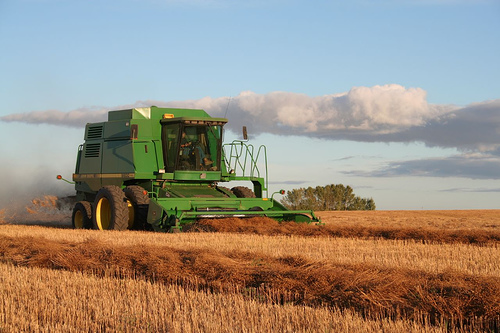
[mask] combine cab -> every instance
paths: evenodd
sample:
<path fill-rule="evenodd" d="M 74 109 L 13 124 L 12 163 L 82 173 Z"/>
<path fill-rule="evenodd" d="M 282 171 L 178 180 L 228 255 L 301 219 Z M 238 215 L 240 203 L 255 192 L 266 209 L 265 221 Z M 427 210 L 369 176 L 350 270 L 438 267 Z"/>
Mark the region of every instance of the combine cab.
<path fill-rule="evenodd" d="M 290 211 L 267 194 L 267 159 L 265 146 L 255 149 L 245 141 L 238 140 L 228 144 L 222 144 L 223 128 L 228 119 L 210 117 L 204 110 L 161 108 L 153 106 L 148 108 L 139 108 L 109 112 L 107 122 L 86 124 L 85 143 L 79 147 L 75 172 L 73 178 L 77 194 L 77 202 L 73 210 L 72 223 L 75 228 L 92 228 L 104 230 L 147 229 L 174 232 L 182 230 L 182 226 L 199 218 L 213 218 L 266 216 L 282 221 L 310 222 L 318 220 L 312 211 Z M 253 184 L 253 190 L 246 187 L 236 186 L 230 189 L 217 184 L 243 180 Z"/>

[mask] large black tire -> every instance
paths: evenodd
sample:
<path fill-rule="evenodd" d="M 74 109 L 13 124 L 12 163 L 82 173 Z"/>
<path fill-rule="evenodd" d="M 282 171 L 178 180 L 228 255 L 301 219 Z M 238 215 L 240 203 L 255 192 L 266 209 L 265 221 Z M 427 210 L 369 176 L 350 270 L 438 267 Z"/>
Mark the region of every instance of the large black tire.
<path fill-rule="evenodd" d="M 236 197 L 241 198 L 254 198 L 256 197 L 254 192 L 250 189 L 246 187 L 242 186 L 236 186 L 238 187 L 233 187 L 231 190 Z"/>
<path fill-rule="evenodd" d="M 127 200 L 124 193 L 120 187 L 112 185 L 102 187 L 97 194 L 94 203 L 94 209 L 93 220 L 94 228 L 100 230 L 126 230 L 128 226 L 128 222 L 129 218 L 128 213 Z"/>
<path fill-rule="evenodd" d="M 76 203 L 73 209 L 72 216 L 72 225 L 74 229 L 92 229 L 92 207 L 90 202 L 85 201 L 81 201 Z"/>
<path fill-rule="evenodd" d="M 127 202 L 129 217 L 128 225 L 129 229 L 140 230 L 146 230 L 148 225 L 147 222 L 147 217 L 150 200 L 148 193 L 143 187 L 136 185 L 131 185 L 133 186 L 128 186 L 123 190 L 128 202 Z"/>

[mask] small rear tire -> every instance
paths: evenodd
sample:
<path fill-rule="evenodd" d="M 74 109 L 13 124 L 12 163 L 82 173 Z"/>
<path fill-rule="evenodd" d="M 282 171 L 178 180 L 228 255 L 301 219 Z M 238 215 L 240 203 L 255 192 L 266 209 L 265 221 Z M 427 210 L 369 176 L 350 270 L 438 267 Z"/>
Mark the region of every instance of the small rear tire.
<path fill-rule="evenodd" d="M 147 229 L 147 217 L 150 200 L 148 193 L 143 187 L 136 185 L 132 185 L 127 187 L 123 190 L 127 199 L 127 203 L 129 216 L 128 225 L 129 229 L 139 230 L 143 230 Z"/>
<path fill-rule="evenodd" d="M 129 215 L 128 214 L 127 200 L 124 193 L 120 187 L 112 185 L 102 187 L 97 194 L 94 203 L 94 212 L 93 220 L 94 228 L 100 230 L 126 230 L 128 226 Z"/>
<path fill-rule="evenodd" d="M 72 225 L 74 229 L 92 229 L 92 207 L 90 202 L 84 201 L 80 201 L 75 204 L 72 214 Z"/>

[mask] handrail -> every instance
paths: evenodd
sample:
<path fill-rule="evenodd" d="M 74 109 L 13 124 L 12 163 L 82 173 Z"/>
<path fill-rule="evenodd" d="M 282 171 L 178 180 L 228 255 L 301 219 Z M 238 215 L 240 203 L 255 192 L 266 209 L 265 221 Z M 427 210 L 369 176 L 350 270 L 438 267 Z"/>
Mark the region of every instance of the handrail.
<path fill-rule="evenodd" d="M 253 177 L 264 178 L 266 191 L 268 187 L 267 153 L 267 146 L 261 145 L 255 154 L 255 147 L 252 145 L 240 140 L 233 140 L 235 141 L 223 145 L 225 162 L 228 170 L 233 170 L 237 175 L 239 170 L 241 172 L 241 176 L 246 177 Z M 264 163 L 264 170 L 259 170 L 259 162 Z M 227 150 L 226 147 L 230 147 L 229 154 L 226 154 Z"/>

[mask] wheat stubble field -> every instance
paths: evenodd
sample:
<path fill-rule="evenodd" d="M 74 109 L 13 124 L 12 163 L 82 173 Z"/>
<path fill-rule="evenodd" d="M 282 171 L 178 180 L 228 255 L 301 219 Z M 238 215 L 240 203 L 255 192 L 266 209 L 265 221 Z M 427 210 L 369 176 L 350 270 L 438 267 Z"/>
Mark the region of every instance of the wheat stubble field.
<path fill-rule="evenodd" d="M 282 224 L 266 219 L 233 219 L 200 221 L 187 232 L 180 234 L 165 234 L 132 231 L 120 232 L 67 229 L 68 219 L 58 223 L 45 222 L 16 224 L 12 221 L 0 225 L 0 331 L 93 332 L 115 331 L 132 332 L 401 332 L 499 331 L 500 321 L 500 210 L 465 211 L 390 211 L 318 212 L 325 225 Z"/>

